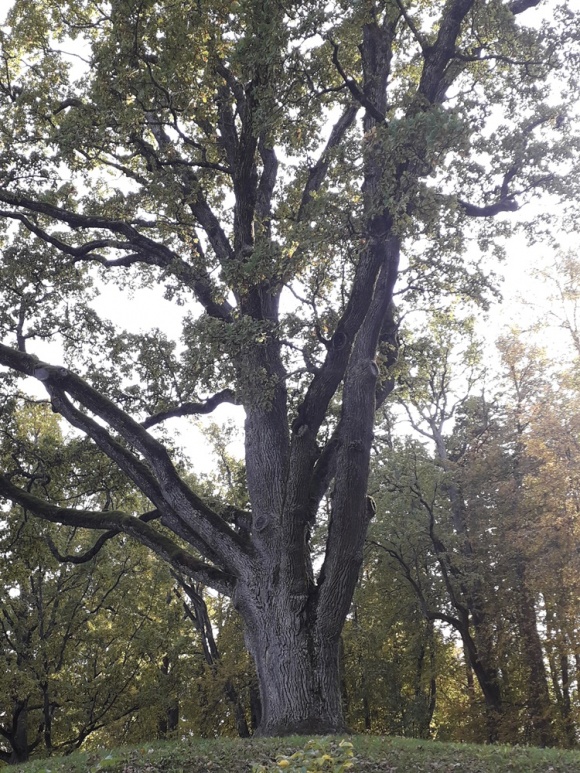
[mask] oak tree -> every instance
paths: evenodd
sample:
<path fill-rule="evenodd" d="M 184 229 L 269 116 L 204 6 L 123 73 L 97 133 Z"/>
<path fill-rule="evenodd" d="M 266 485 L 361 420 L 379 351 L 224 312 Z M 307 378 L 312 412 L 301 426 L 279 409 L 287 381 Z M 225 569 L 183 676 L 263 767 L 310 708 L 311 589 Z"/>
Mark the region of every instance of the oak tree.
<path fill-rule="evenodd" d="M 255 662 L 261 693 L 261 734 L 343 730 L 338 664 L 339 639 L 358 577 L 372 504 L 366 495 L 374 415 L 394 387 L 390 369 L 397 354 L 394 293 L 408 289 L 408 302 L 430 303 L 449 293 L 474 294 L 481 285 L 481 264 L 509 215 L 543 192 L 562 198 L 574 182 L 577 22 L 566 1 L 543 13 L 540 0 L 388 0 L 277 2 L 270 0 L 39 0 L 15 0 L 0 35 L 0 216 L 2 223 L 0 364 L 5 368 L 2 389 L 8 395 L 23 389 L 23 376 L 39 381 L 62 420 L 92 440 L 151 504 L 146 512 L 67 507 L 28 492 L 17 459 L 7 459 L 0 481 L 0 495 L 49 521 L 134 537 L 168 562 L 179 576 L 229 595 L 243 620 L 247 646 Z M 246 505 L 206 500 L 188 485 L 166 427 L 168 420 L 208 413 L 228 401 L 244 408 Z M 98 316 L 94 299 L 104 282 L 120 287 L 129 306 L 131 290 L 154 286 L 182 311 L 182 331 L 173 340 L 163 330 L 162 303 L 150 307 L 150 328 L 137 335 Z M 326 526 L 325 555 L 314 565 L 309 537 L 314 525 Z"/>

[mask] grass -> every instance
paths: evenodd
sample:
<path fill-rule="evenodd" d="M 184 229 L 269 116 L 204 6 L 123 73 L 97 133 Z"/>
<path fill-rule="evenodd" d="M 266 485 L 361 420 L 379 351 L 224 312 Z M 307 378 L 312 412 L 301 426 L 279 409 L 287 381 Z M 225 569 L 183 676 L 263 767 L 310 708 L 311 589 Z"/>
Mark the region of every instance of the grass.
<path fill-rule="evenodd" d="M 204 740 L 198 739 L 176 742 L 142 744 L 137 747 L 81 752 L 62 758 L 51 758 L 9 768 L 10 773 L 166 773 L 250 773 L 254 766 L 261 765 L 272 771 L 281 770 L 274 762 L 278 755 L 289 755 L 303 748 L 309 738 L 303 737 L 241 740 L 233 739 Z M 374 736 L 354 736 L 348 739 L 353 743 L 354 761 L 350 770 L 362 773 L 530 773 L 580 773 L 580 752 L 526 747 L 488 746 L 453 744 Z M 332 757 L 338 739 L 326 739 L 316 747 L 328 750 Z M 305 770 L 339 771 L 339 765 L 327 767 L 307 768 Z M 304 769 L 290 764 L 284 768 L 290 772 Z"/>

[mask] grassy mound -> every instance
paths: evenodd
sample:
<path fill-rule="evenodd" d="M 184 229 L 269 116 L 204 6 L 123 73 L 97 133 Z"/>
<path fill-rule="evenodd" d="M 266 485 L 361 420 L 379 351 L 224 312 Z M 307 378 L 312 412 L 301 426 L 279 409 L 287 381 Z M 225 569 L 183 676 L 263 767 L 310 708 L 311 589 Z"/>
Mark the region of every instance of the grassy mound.
<path fill-rule="evenodd" d="M 301 737 L 241 740 L 227 739 L 211 740 L 193 739 L 177 742 L 143 744 L 137 747 L 77 753 L 64 758 L 53 758 L 16 766 L 6 770 L 15 773 L 132 773 L 257 773 L 282 771 L 308 773 L 312 771 L 370 773 L 550 773 L 580 773 L 580 752 L 517 747 L 464 745 L 371 736 L 354 736 L 341 744 L 341 739 L 310 739 Z"/>

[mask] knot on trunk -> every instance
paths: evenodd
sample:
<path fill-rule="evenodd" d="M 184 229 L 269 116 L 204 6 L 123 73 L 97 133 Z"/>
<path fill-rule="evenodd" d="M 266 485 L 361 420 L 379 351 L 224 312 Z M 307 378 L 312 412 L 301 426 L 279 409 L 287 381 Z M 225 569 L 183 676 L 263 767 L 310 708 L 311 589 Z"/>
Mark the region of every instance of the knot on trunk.
<path fill-rule="evenodd" d="M 331 345 L 334 350 L 338 351 L 344 348 L 347 343 L 348 339 L 346 334 L 341 330 L 337 330 L 331 340 Z"/>
<path fill-rule="evenodd" d="M 295 435 L 300 438 L 304 436 L 309 429 L 308 424 L 304 423 L 303 424 L 297 421 L 293 425 L 292 430 Z"/>
<path fill-rule="evenodd" d="M 263 515 L 257 517 L 254 522 L 254 531 L 260 532 L 264 530 L 268 524 L 268 519 Z"/>

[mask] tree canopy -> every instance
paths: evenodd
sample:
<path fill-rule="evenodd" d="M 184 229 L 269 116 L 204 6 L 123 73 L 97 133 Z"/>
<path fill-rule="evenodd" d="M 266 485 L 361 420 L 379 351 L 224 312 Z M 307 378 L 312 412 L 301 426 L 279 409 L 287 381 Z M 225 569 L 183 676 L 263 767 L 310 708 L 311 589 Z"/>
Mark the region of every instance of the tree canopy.
<path fill-rule="evenodd" d="M 279 3 L 268 0 L 133 0 L 14 1 L 1 33 L 0 103 L 1 333 L 2 390 L 8 399 L 1 420 L 8 421 L 25 376 L 37 380 L 73 434 L 85 435 L 147 501 L 145 508 L 123 508 L 119 501 L 76 508 L 30 491 L 17 448 L 3 457 L 0 495 L 50 522 L 132 536 L 170 564 L 178 575 L 229 595 L 243 618 L 246 643 L 256 664 L 262 701 L 261 733 L 333 731 L 343 728 L 338 671 L 339 639 L 359 574 L 368 524 L 376 509 L 366 490 L 375 416 L 395 386 L 398 306 L 444 306 L 456 296 L 486 302 L 490 295 L 486 267 L 516 210 L 529 235 L 546 230 L 546 217 L 525 218 L 525 204 L 546 195 L 563 206 L 574 198 L 577 170 L 578 22 L 569 2 L 555 3 L 546 14 L 539 0 L 479 0 Z M 244 408 L 245 464 L 234 501 L 207 499 L 191 482 L 166 422 L 210 412 L 226 401 Z M 152 286 L 182 310 L 182 331 L 173 340 L 163 329 L 161 305 L 150 308 L 151 327 L 136 334 L 96 313 L 95 298 L 109 282 L 122 289 L 129 309 L 131 292 Z M 310 537 L 314 526 L 326 529 L 324 556 L 315 567 Z"/>

